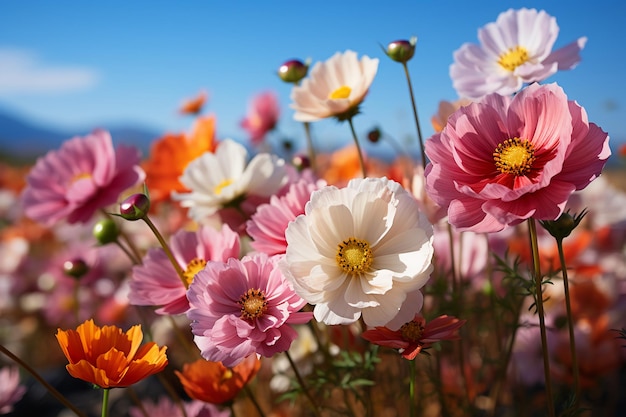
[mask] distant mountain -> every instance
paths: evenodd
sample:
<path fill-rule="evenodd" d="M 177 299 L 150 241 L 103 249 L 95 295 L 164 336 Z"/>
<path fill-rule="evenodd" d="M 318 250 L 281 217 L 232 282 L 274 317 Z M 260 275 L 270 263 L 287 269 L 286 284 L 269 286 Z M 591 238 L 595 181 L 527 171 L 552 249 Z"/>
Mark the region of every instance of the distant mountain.
<path fill-rule="evenodd" d="M 150 143 L 162 135 L 158 131 L 143 127 L 130 124 L 102 124 L 98 126 L 71 131 L 64 131 L 35 124 L 23 117 L 17 116 L 4 110 L 0 109 L 0 153 L 6 159 L 26 160 L 33 159 L 44 154 L 49 150 L 57 148 L 66 140 L 74 136 L 87 134 L 96 127 L 106 129 L 110 132 L 115 144 L 122 143 L 137 146 L 146 156 L 149 149 Z"/>

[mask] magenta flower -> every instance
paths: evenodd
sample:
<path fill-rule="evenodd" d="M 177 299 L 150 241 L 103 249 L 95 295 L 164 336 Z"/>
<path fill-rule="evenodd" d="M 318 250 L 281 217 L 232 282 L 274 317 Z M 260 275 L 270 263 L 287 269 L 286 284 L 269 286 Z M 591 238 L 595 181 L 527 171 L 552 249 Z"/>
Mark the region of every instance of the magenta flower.
<path fill-rule="evenodd" d="M 277 265 L 277 257 L 269 257 L 263 253 L 251 256 L 246 256 L 241 260 L 230 258 L 227 263 L 210 262 L 203 271 L 199 272 L 189 288 L 187 295 L 190 303 L 190 308 L 186 315 L 192 320 L 191 328 L 197 344 L 204 358 L 210 361 L 220 361 L 227 367 L 232 367 L 251 354 L 270 357 L 277 353 L 286 351 L 297 337 L 297 332 L 289 325 L 306 323 L 311 319 L 312 313 L 298 311 L 307 303 L 296 295 L 291 284 L 285 279 Z"/>
<path fill-rule="evenodd" d="M 110 134 L 103 130 L 97 130 L 84 137 L 75 137 L 63 143 L 60 149 L 51 151 L 37 161 L 27 178 L 27 185 L 21 197 L 26 216 L 43 224 L 50 226 L 62 220 L 72 223 L 84 223 L 91 219 L 96 211 L 116 202 L 122 192 L 144 180 L 146 174 L 139 166 L 140 154 L 136 148 L 120 145 L 114 150 Z"/>
<path fill-rule="evenodd" d="M 363 338 L 377 345 L 398 349 L 403 357 L 408 360 L 413 360 L 423 349 L 428 347 L 437 342 L 445 340 L 459 340 L 458 329 L 465 324 L 466 320 L 460 320 L 454 317 L 443 315 L 427 323 L 423 317 L 417 314 L 413 320 L 401 326 L 399 330 L 393 331 L 386 327 L 376 327 L 362 333 Z"/>
<path fill-rule="evenodd" d="M 320 188 L 325 185 L 325 181 L 312 182 L 306 179 L 302 179 L 297 182 L 290 185 L 288 192 L 282 196 L 272 196 L 269 203 L 259 206 L 256 212 L 247 223 L 247 232 L 253 240 L 251 243 L 252 248 L 259 252 L 269 255 L 283 254 L 286 252 L 287 244 L 285 236 L 285 231 L 289 223 L 294 220 L 299 215 L 304 213 L 305 204 L 309 201 L 312 192 Z"/>
<path fill-rule="evenodd" d="M 431 162 L 425 171 L 427 192 L 436 203 L 447 208 L 450 223 L 460 230 L 469 230 L 477 232 L 494 232 L 532 217 L 541 220 L 555 220 L 560 216 L 571 193 L 584 188 L 599 175 L 610 154 L 607 133 L 588 120 L 585 110 L 573 101 L 569 101 L 561 88 L 555 84 L 542 85 L 532 84 L 512 98 L 491 94 L 479 102 L 461 108 L 451 115 L 445 128 L 426 142 L 425 150 Z"/>
<path fill-rule="evenodd" d="M 20 384 L 19 368 L 15 367 L 5 367 L 0 370 L 0 414 L 5 414 L 10 413 L 13 409 L 13 405 L 20 400 L 26 391 L 26 387 Z"/>
<path fill-rule="evenodd" d="M 240 126 L 245 129 L 249 133 L 252 144 L 257 145 L 263 141 L 266 135 L 276 127 L 280 114 L 280 110 L 277 97 L 275 93 L 269 91 L 260 94 L 253 98 L 250 104 L 247 116 L 241 121 Z"/>
<path fill-rule="evenodd" d="M 133 267 L 129 298 L 131 304 L 139 305 L 163 306 L 155 311 L 159 314 L 182 314 L 188 310 L 189 305 L 186 295 L 187 289 L 162 248 L 152 248 L 143 259 L 143 264 Z M 225 225 L 218 232 L 209 226 L 202 226 L 195 232 L 180 230 L 171 237 L 170 248 L 174 257 L 183 271 L 187 286 L 194 280 L 194 276 L 203 269 L 209 261 L 225 261 L 232 257 L 239 258 L 240 244 L 239 235 Z"/>

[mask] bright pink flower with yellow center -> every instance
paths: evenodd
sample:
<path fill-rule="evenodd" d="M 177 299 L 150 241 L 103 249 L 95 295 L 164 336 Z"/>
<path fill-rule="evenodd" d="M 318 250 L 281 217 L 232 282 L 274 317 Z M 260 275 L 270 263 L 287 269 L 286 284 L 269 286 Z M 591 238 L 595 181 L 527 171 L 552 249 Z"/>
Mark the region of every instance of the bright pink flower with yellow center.
<path fill-rule="evenodd" d="M 481 101 L 461 108 L 451 115 L 445 128 L 426 142 L 425 151 L 431 162 L 425 171 L 427 192 L 436 203 L 447 208 L 450 223 L 460 230 L 469 230 L 477 232 L 495 232 L 533 217 L 539 220 L 555 220 L 560 216 L 571 193 L 584 188 L 598 176 L 611 153 L 608 144 L 609 136 L 596 125 L 588 122 L 586 111 L 574 101 L 569 101 L 561 88 L 555 84 L 544 85 L 532 84 L 512 98 L 491 94 Z"/>

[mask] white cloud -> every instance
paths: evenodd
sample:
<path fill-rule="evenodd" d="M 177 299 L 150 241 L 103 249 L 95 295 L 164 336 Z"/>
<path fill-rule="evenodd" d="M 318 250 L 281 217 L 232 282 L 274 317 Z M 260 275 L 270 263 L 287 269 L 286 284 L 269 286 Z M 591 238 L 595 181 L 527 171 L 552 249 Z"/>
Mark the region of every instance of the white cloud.
<path fill-rule="evenodd" d="M 0 94 L 43 94 L 74 92 L 89 89 L 98 83 L 100 76 L 94 69 L 77 66 L 54 66 L 40 60 L 38 56 L 32 52 L 20 49 L 0 48 Z"/>

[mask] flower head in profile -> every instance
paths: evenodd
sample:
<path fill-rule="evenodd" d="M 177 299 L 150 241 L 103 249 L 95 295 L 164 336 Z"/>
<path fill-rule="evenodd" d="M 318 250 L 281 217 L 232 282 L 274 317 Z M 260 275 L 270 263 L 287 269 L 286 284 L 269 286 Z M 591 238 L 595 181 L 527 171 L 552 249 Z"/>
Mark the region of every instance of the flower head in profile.
<path fill-rule="evenodd" d="M 13 405 L 20 400 L 26 391 L 26 387 L 20 384 L 20 380 L 19 369 L 16 367 L 7 367 L 0 369 L 0 414 L 5 414 L 10 413 L 13 409 Z"/>
<path fill-rule="evenodd" d="M 284 161 L 276 156 L 265 153 L 256 154 L 248 163 L 248 153 L 244 146 L 229 139 L 220 142 L 215 153 L 205 153 L 198 158 L 189 163 L 179 180 L 190 192 L 181 193 L 175 192 L 171 195 L 175 200 L 180 201 L 181 205 L 190 209 L 189 214 L 192 219 L 201 222 L 225 207 L 239 204 L 248 197 L 252 195 L 267 198 L 276 193 L 288 180 Z"/>
<path fill-rule="evenodd" d="M 331 325 L 353 323 L 362 316 L 365 323 L 371 326 L 384 326 L 397 316 L 397 320 L 409 321 L 421 307 L 421 303 L 410 309 L 400 309 L 408 294 L 416 292 L 428 281 L 432 267 L 433 245 L 433 228 L 419 208 L 414 198 L 397 183 L 383 178 L 352 179 L 345 188 L 327 186 L 313 193 L 304 213 L 289 225 L 286 232 L 287 249 L 282 267 L 299 295 L 314 306 L 314 319 Z"/>
<path fill-rule="evenodd" d="M 203 359 L 199 359 L 192 363 L 184 364 L 182 372 L 175 371 L 185 391 L 191 398 L 213 404 L 223 404 L 231 401 L 257 373 L 261 366 L 261 362 L 255 354 L 248 356 L 235 366 L 229 368 L 225 366 L 220 362 L 213 362 Z"/>
<path fill-rule="evenodd" d="M 555 51 L 551 51 L 558 35 L 559 29 L 555 18 L 542 11 L 524 8 L 517 10 L 511 9 L 500 14 L 495 22 L 489 23 L 478 31 L 480 46 L 467 43 L 454 53 L 454 62 L 449 69 L 454 87 L 461 97 L 478 98 L 491 93 L 498 93 L 502 95 L 510 95 L 520 90 L 524 84 L 541 81 L 561 70 L 573 69 L 580 61 L 580 53 L 588 38 L 582 37 L 568 45 Z"/>
<path fill-rule="evenodd" d="M 444 340 L 457 340 L 460 338 L 457 331 L 461 326 L 465 324 L 466 320 L 459 320 L 458 318 L 445 315 L 436 318 L 427 323 L 423 317 L 417 314 L 412 321 L 405 323 L 397 330 L 391 330 L 386 327 L 379 326 L 361 333 L 363 338 L 377 345 L 399 349 L 401 356 L 408 360 L 412 360 L 425 348 L 429 347 L 434 343 Z"/>
<path fill-rule="evenodd" d="M 281 196 L 272 196 L 269 203 L 260 206 L 248 222 L 246 230 L 249 235 L 252 238 L 251 247 L 257 251 L 265 253 L 269 255 L 284 254 L 286 250 L 287 244 L 285 237 L 285 231 L 289 223 L 294 220 L 298 215 L 303 214 L 305 205 L 309 200 L 312 192 L 325 185 L 323 181 L 313 182 L 306 179 L 302 179 L 297 182 L 290 185 L 289 189 L 285 195 Z"/>
<path fill-rule="evenodd" d="M 62 220 L 72 223 L 84 223 L 90 220 L 96 211 L 116 202 L 123 191 L 143 181 L 145 174 L 139 166 L 140 154 L 136 148 L 121 145 L 114 149 L 110 134 L 103 130 L 97 130 L 84 137 L 75 137 L 63 143 L 60 149 L 51 151 L 37 161 L 27 178 L 27 185 L 22 194 L 22 201 L 26 216 L 43 224 L 50 226 Z"/>
<path fill-rule="evenodd" d="M 155 313 L 162 314 L 183 314 L 189 309 L 189 303 L 186 296 L 187 288 L 177 273 L 163 249 L 159 247 L 150 249 L 140 265 L 133 267 L 130 285 L 129 302 L 134 305 L 162 306 Z M 170 243 L 171 252 L 183 272 L 187 286 L 193 281 L 195 275 L 203 269 L 209 261 L 215 261 L 226 262 L 230 257 L 238 258 L 240 253 L 240 244 L 239 235 L 224 224 L 219 232 L 206 224 L 195 231 L 178 230 L 172 237 Z"/>
<path fill-rule="evenodd" d="M 249 107 L 247 116 L 240 122 L 241 127 L 245 129 L 249 134 L 252 144 L 256 145 L 260 144 L 268 133 L 275 129 L 280 115 L 280 109 L 277 96 L 274 92 L 268 91 L 255 96 L 252 100 Z"/>
<path fill-rule="evenodd" d="M 234 366 L 253 354 L 270 357 L 277 353 L 286 351 L 297 336 L 297 332 L 289 325 L 306 323 L 311 319 L 311 313 L 297 312 L 307 303 L 297 296 L 289 282 L 285 279 L 277 265 L 277 259 L 263 254 L 246 256 L 239 260 L 231 257 L 226 263 L 218 262 L 209 262 L 205 269 L 197 274 L 188 291 L 190 306 L 187 316 L 193 321 L 191 325 L 195 340 L 204 358 L 211 361 L 219 361 L 228 367 Z"/>
<path fill-rule="evenodd" d="M 611 152 L 608 145 L 608 135 L 595 124 L 588 122 L 586 111 L 574 101 L 569 101 L 562 89 L 556 84 L 539 85 L 533 83 L 512 98 L 493 94 L 486 97 L 481 102 L 462 107 L 451 116 L 445 128 L 426 142 L 425 150 L 431 162 L 425 171 L 427 192 L 436 203 L 447 208 L 450 223 L 460 230 L 471 230 L 477 232 L 495 232 L 533 217 L 538 220 L 555 220 L 560 216 L 571 193 L 584 188 L 599 175 Z"/>
<path fill-rule="evenodd" d="M 333 117 L 343 120 L 350 118 L 359 112 L 359 107 L 364 99 L 377 72 L 379 60 L 364 56 L 359 60 L 356 52 L 349 50 L 343 53 L 338 52 L 325 62 L 317 62 L 312 68 L 308 77 L 304 79 L 300 85 L 294 85 L 291 94 L 292 103 L 291 107 L 295 110 L 294 119 L 298 121 L 309 122 L 316 121 L 324 118 Z"/>
<path fill-rule="evenodd" d="M 59 344 L 69 362 L 66 368 L 73 377 L 86 381 L 105 389 L 119 387 L 127 387 L 149 376 L 162 371 L 167 364 L 166 347 L 158 347 L 154 341 L 141 345 L 143 335 L 140 324 L 133 326 L 125 333 L 119 328 L 115 326 L 108 326 L 98 327 L 91 319 L 78 326 L 76 330 L 65 330 L 58 329 L 56 336 Z"/>

